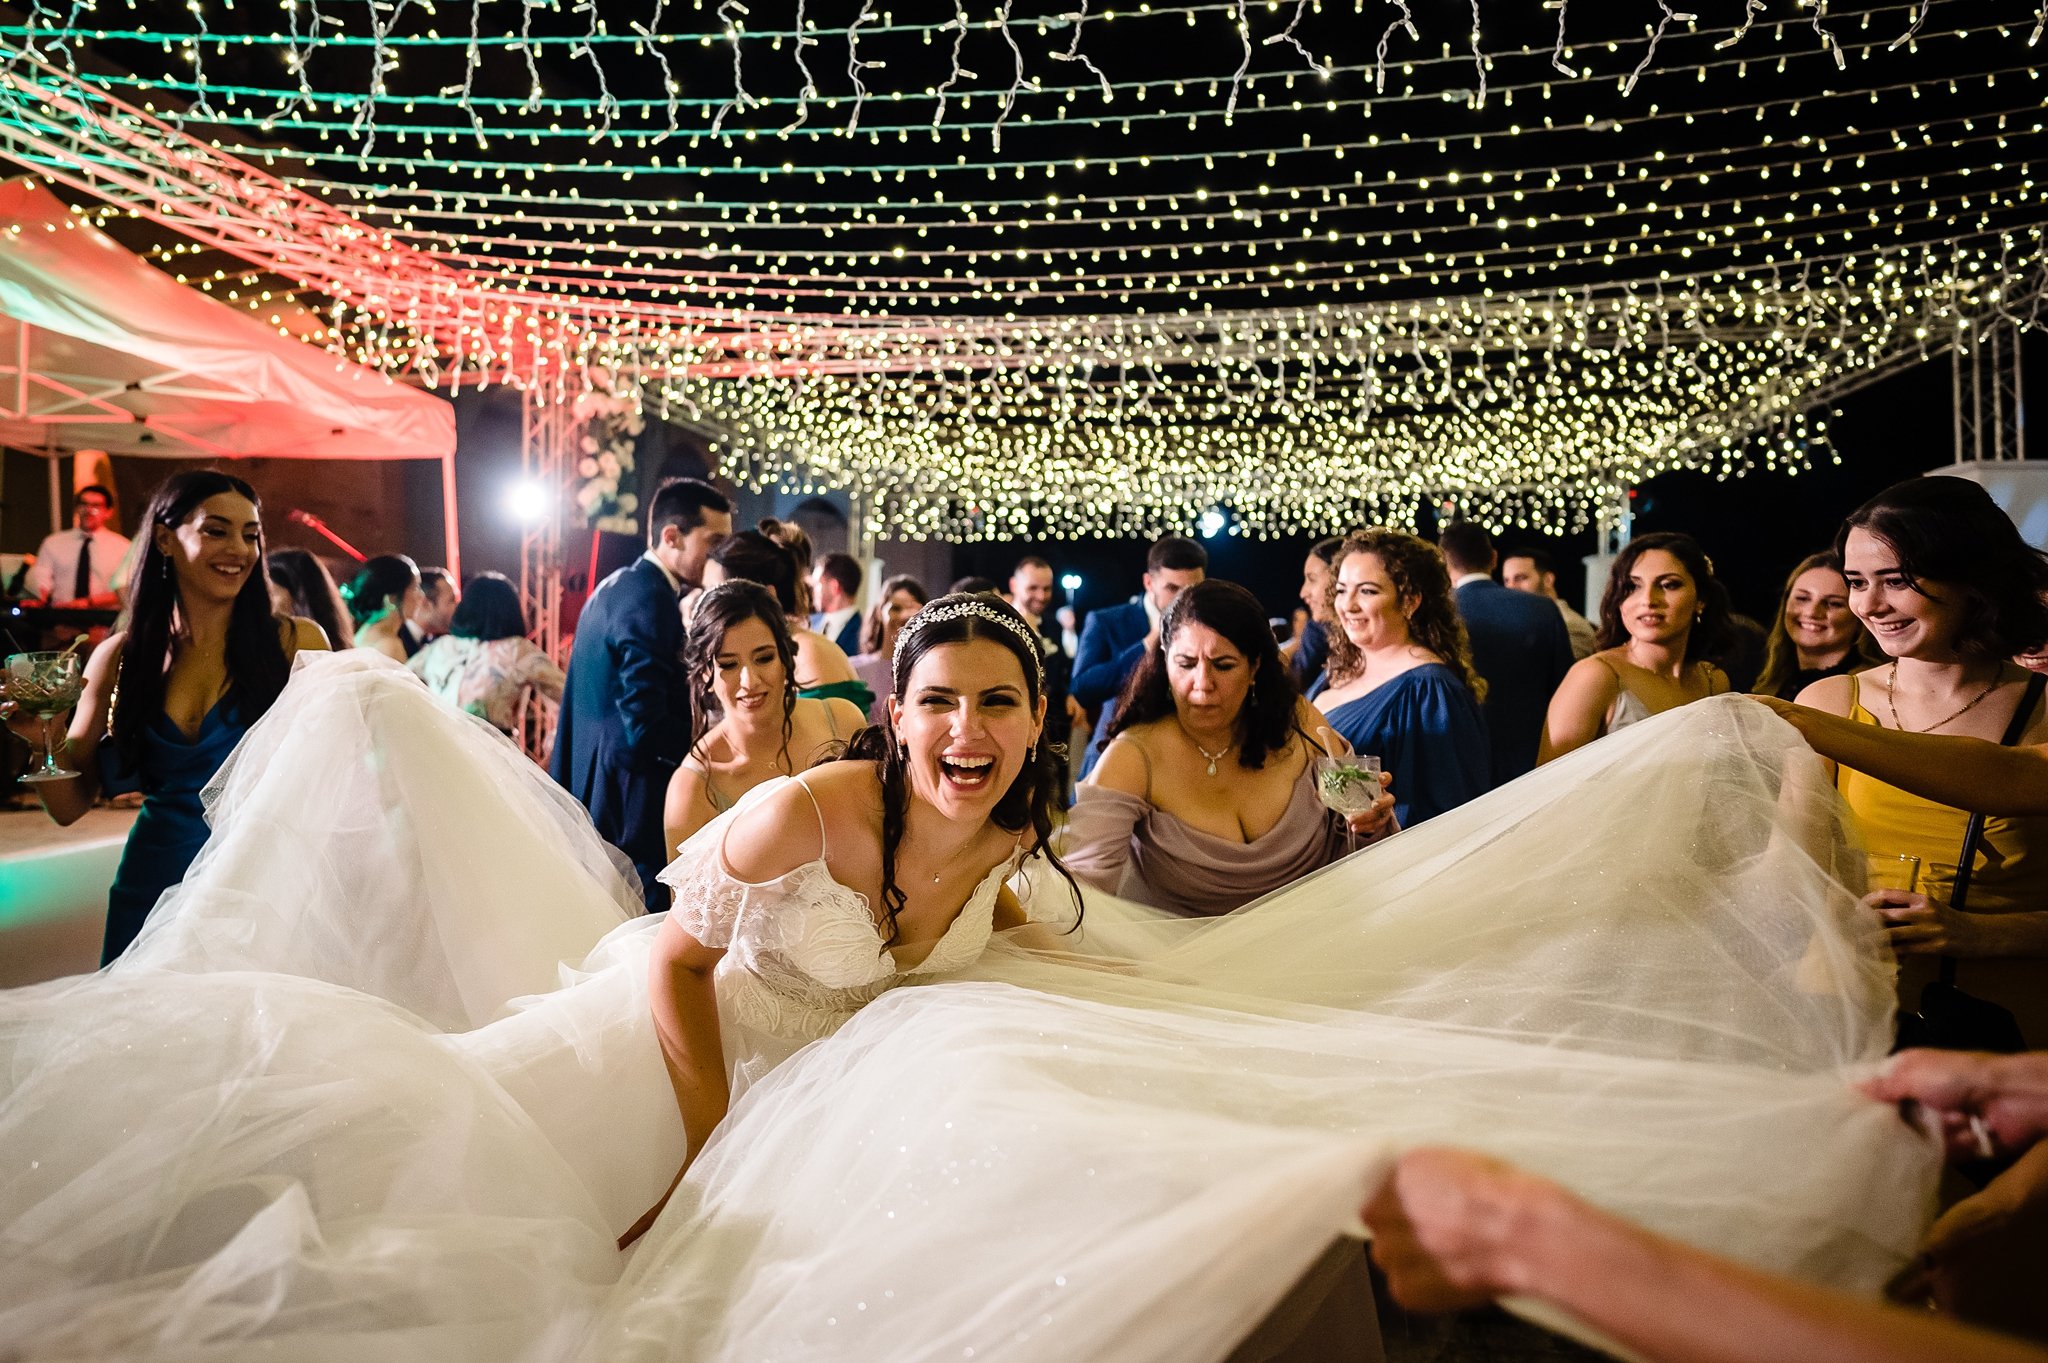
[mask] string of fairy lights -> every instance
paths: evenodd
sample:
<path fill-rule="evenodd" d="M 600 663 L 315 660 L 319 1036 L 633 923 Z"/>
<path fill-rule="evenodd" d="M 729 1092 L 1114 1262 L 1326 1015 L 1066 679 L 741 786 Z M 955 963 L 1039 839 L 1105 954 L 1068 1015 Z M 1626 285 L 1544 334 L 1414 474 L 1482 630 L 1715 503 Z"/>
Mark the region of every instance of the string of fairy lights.
<path fill-rule="evenodd" d="M 1299 0 L 918 7 L 798 0 L 778 12 L 736 4 L 184 0 L 103 6 L 35 0 L 24 22 L 0 28 L 0 152 L 76 192 L 81 218 L 115 230 L 132 214 L 178 230 L 150 252 L 173 275 L 346 356 L 449 390 L 514 381 L 551 404 L 602 388 L 703 433 L 729 473 L 761 486 L 850 489 L 872 519 L 905 536 L 1146 535 L 1225 507 L 1237 533 L 1280 534 L 1409 516 L 1444 495 L 1481 518 L 1561 529 L 1659 471 L 1798 467 L 1826 457 L 1828 405 L 1853 388 L 1993 325 L 2036 326 L 2044 292 L 2044 89 L 2032 55 L 2048 24 L 2045 0 L 1985 0 L 1963 21 L 1919 0 L 1849 9 L 1823 0 L 1746 0 L 1699 18 L 1665 4 L 1549 5 L 1539 26 L 1481 4 L 1440 32 L 1403 0 Z"/>

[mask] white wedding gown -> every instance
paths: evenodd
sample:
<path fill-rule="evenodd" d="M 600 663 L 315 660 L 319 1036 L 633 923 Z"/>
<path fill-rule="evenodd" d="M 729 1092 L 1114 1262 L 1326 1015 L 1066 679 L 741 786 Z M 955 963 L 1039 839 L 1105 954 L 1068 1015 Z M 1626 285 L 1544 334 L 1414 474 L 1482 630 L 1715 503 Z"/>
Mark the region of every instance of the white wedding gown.
<path fill-rule="evenodd" d="M 998 870 L 916 972 L 897 973 L 861 901 L 814 864 L 768 886 L 736 885 L 716 855 L 727 815 L 693 840 L 667 874 L 695 931 L 729 947 L 717 989 L 740 1097 L 653 1231 L 627 1256 L 612 1241 L 664 1188 L 681 1155 L 680 1128 L 645 1006 L 649 920 L 579 809 L 488 726 L 447 710 L 394 665 L 357 653 L 308 660 L 217 781 L 213 840 L 125 958 L 98 975 L 0 995 L 0 1356 L 11 1359 L 1018 1360 L 1187 1363 L 1222 1359 L 1340 1235 L 1401 1148 L 1450 1141 L 1512 1157 L 1656 1229 L 1771 1269 L 1870 1292 L 1911 1252 L 1931 1202 L 1936 1146 L 1847 1085 L 1888 1043 L 1891 965 L 1849 888 L 1862 867 L 1816 759 L 1764 708 L 1733 697 L 1690 706 L 1618 735 L 1220 920 L 1170 920 L 1093 895 L 1069 960 L 1032 956 L 988 932 Z M 1064 882 L 1036 871 L 1022 884 L 1035 917 L 1071 919 Z"/>

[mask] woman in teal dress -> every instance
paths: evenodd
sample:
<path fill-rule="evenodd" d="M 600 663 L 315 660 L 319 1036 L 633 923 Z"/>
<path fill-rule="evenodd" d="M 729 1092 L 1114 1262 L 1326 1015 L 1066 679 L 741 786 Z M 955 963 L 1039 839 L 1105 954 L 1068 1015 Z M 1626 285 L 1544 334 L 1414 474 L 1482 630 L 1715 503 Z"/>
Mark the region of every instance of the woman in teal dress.
<path fill-rule="evenodd" d="M 320 629 L 309 620 L 272 615 L 257 494 L 245 481 L 215 470 L 177 473 L 158 488 L 144 516 L 122 626 L 94 651 L 68 732 L 67 765 L 81 773 L 73 779 L 36 784 L 45 808 L 60 825 L 75 822 L 100 794 L 139 790 L 145 795 L 110 890 L 102 965 L 124 952 L 165 890 L 178 883 L 208 837 L 200 793 L 243 735 L 281 693 L 297 650 L 326 648 Z"/>
<path fill-rule="evenodd" d="M 1479 706 L 1485 684 L 1472 667 L 1466 633 L 1455 606 L 1447 569 L 1434 545 L 1393 530 L 1370 530 L 1350 536 L 1337 552 L 1331 611 L 1336 621 L 1327 673 L 1310 698 L 1332 728 L 1359 753 L 1378 756 L 1391 779 L 1397 819 L 1408 828 L 1485 793 L 1491 784 L 1488 734 Z"/>

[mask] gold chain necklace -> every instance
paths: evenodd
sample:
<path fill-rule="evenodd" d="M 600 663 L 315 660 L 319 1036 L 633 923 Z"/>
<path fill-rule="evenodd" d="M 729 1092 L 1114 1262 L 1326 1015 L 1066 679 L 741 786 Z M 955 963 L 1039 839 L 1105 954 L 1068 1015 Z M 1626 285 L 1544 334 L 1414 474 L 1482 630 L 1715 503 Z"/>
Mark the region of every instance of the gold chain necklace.
<path fill-rule="evenodd" d="M 1896 682 L 1897 660 L 1894 659 L 1889 670 L 1887 686 L 1887 701 L 1894 728 L 1901 732 L 1918 733 L 1931 733 L 1947 725 L 1970 711 L 2001 684 L 2002 677 L 1997 676 L 1982 690 L 1959 709 L 1937 723 L 1920 730 L 1910 730 L 1901 722 L 1896 706 Z"/>

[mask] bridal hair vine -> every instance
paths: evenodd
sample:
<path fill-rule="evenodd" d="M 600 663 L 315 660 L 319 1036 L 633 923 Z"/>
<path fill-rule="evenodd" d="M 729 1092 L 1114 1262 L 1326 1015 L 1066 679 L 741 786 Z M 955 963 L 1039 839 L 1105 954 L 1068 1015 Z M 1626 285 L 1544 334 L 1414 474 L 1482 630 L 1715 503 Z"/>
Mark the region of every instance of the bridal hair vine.
<path fill-rule="evenodd" d="M 921 609 L 902 629 L 898 636 L 892 657 L 892 671 L 899 665 L 906 646 L 924 629 L 966 616 L 976 616 L 999 624 L 1017 636 L 1024 645 L 1032 664 L 1037 690 L 1043 693 L 1045 682 L 1039 643 L 1019 616 L 979 600 L 969 600 L 950 605 Z"/>

